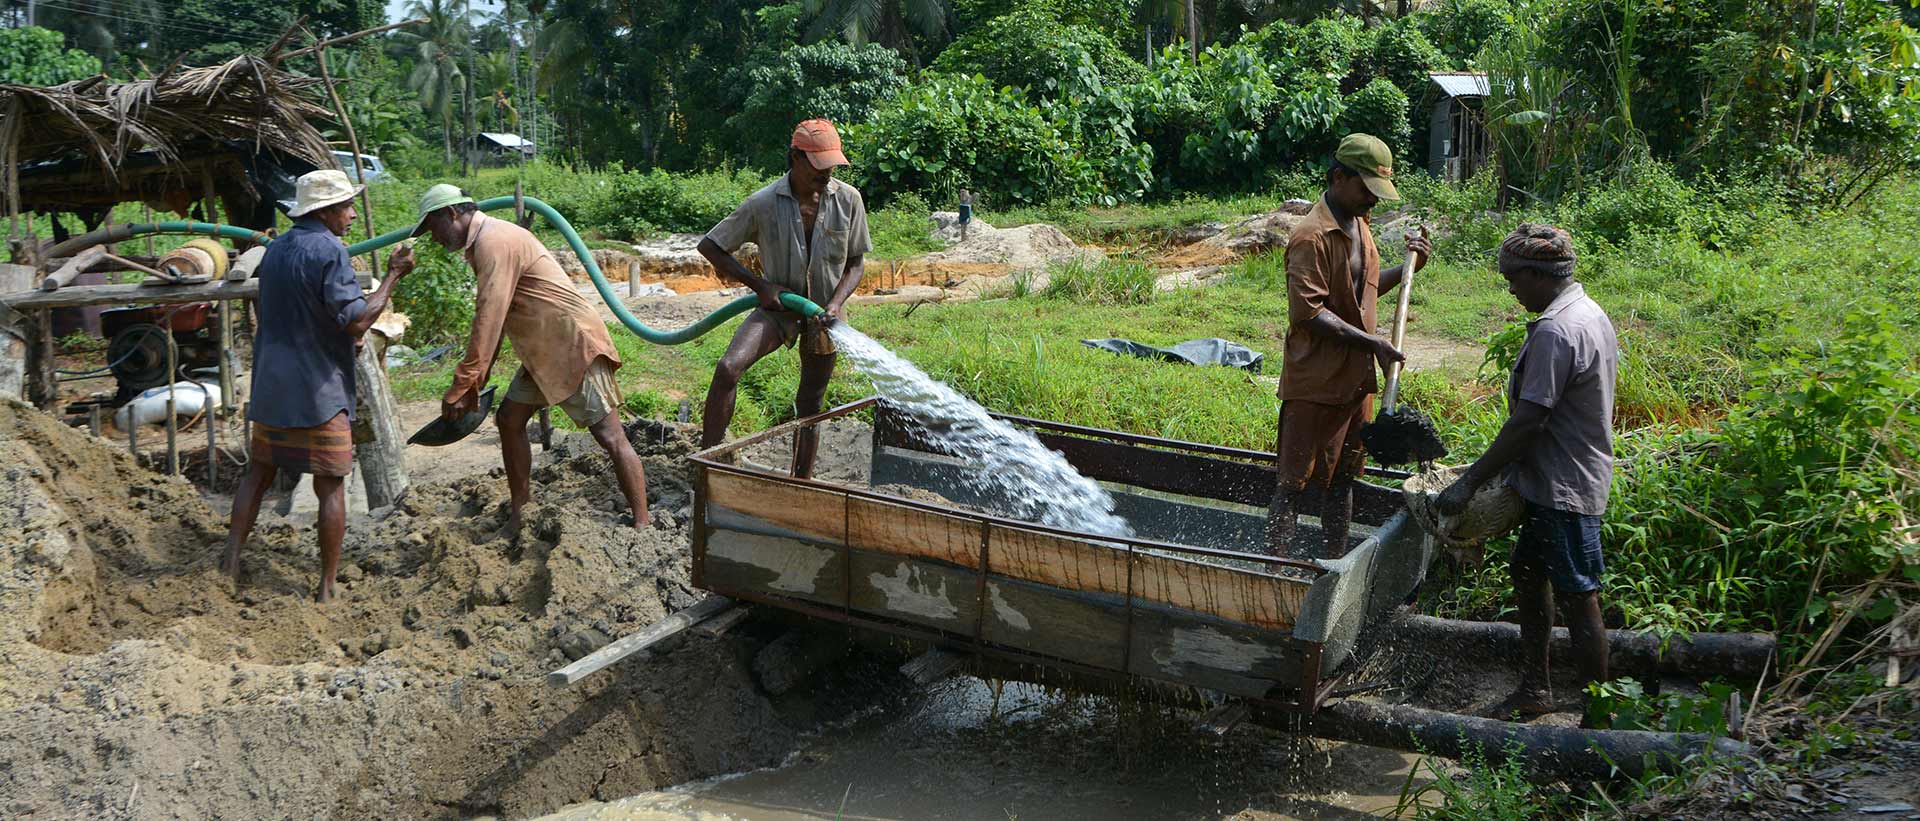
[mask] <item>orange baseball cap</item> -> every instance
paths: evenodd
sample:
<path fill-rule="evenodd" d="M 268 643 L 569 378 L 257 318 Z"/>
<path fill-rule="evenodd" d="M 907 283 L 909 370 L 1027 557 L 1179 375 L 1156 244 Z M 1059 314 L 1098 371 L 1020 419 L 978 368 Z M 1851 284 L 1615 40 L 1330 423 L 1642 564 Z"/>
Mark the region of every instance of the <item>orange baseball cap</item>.
<path fill-rule="evenodd" d="M 832 123 L 824 119 L 811 119 L 798 123 L 793 133 L 790 146 L 806 153 L 811 163 L 816 169 L 823 170 L 836 166 L 851 165 L 842 150 L 841 139 Z"/>

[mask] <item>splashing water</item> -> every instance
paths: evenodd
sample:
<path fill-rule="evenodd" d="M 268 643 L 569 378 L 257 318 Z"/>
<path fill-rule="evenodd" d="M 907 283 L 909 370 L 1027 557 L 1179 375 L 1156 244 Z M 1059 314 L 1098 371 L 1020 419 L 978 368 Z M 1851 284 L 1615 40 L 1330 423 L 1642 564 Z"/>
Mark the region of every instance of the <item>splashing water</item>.
<path fill-rule="evenodd" d="M 973 464 L 968 481 L 990 497 L 1004 497 L 1018 509 L 1007 512 L 1016 518 L 1070 530 L 1113 536 L 1131 535 L 1131 527 L 1113 512 L 1116 503 L 1103 487 L 1077 472 L 1061 454 L 1046 447 L 1034 434 L 991 416 L 984 408 L 844 322 L 836 322 L 828 330 L 839 352 L 870 378 L 879 394 L 899 407 L 924 428 L 918 432 L 932 444 Z"/>

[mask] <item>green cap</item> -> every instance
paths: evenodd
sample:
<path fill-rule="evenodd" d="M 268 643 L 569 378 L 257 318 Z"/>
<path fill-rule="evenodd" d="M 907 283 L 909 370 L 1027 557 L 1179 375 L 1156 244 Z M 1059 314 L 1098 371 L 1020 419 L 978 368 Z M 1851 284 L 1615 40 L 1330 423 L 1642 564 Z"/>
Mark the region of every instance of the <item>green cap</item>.
<path fill-rule="evenodd" d="M 1371 135 L 1355 132 L 1343 138 L 1334 155 L 1336 161 L 1350 169 L 1359 173 L 1369 190 L 1380 199 L 1386 201 L 1397 201 L 1401 198 L 1391 180 L 1393 173 L 1393 159 L 1390 149 L 1379 139 Z"/>
<path fill-rule="evenodd" d="M 425 220 L 433 212 L 452 205 L 463 203 L 474 203 L 473 199 L 453 184 L 435 184 L 424 192 L 418 206 L 418 221 L 409 236 L 418 237 L 425 229 Z"/>

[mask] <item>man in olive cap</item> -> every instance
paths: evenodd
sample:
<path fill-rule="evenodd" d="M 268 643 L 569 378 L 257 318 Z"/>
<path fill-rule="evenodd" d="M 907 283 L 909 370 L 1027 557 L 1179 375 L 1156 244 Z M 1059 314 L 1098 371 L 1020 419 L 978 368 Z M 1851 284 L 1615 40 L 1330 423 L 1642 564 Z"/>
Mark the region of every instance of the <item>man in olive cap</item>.
<path fill-rule="evenodd" d="M 753 194 L 704 236 L 697 249 L 723 277 L 746 284 L 758 297 L 759 306 L 738 329 L 716 368 L 704 407 L 702 447 L 713 447 L 725 438 L 734 411 L 736 389 L 741 376 L 758 361 L 783 346 L 799 342 L 801 373 L 795 404 L 796 415 L 805 416 L 820 412 L 838 353 L 825 329 L 843 317 L 844 306 L 863 276 L 863 256 L 871 246 L 863 197 L 856 188 L 832 177 L 835 167 L 849 165 L 834 125 L 823 119 L 800 122 L 793 131 L 788 154 L 788 172 Z M 810 427 L 796 434 L 791 472 L 795 477 L 810 477 L 817 448 L 817 434 Z M 790 290 L 822 306 L 827 314 L 818 320 L 804 319 L 779 303 L 779 295 Z M 756 276 L 732 254 L 748 240 L 757 243 L 761 272 Z"/>
<path fill-rule="evenodd" d="M 1599 596 L 1604 571 L 1600 535 L 1612 474 L 1611 422 L 1619 354 L 1615 331 L 1607 314 L 1574 279 L 1575 254 L 1568 233 L 1550 225 L 1522 224 L 1502 242 L 1497 263 L 1509 291 L 1526 311 L 1537 313 L 1513 366 L 1508 388 L 1509 417 L 1487 449 L 1439 498 L 1435 505 L 1444 514 L 1460 514 L 1481 485 L 1502 474 L 1525 503 L 1526 513 L 1510 563 L 1523 647 L 1521 681 L 1515 693 L 1491 709 L 1491 718 L 1532 717 L 1553 711 L 1556 705 L 1550 689 L 1549 652 L 1556 599 L 1569 627 L 1573 660 L 1584 682 L 1608 679 L 1609 648 Z"/>
<path fill-rule="evenodd" d="M 573 422 L 587 429 L 609 456 L 636 529 L 649 523 L 643 466 L 627 438 L 618 414 L 621 398 L 612 372 L 621 364 L 604 321 L 533 233 L 510 221 L 491 218 L 480 212 L 471 198 L 452 185 L 440 184 L 427 189 L 419 205 L 420 220 L 412 234 L 430 233 L 439 245 L 462 254 L 477 276 L 475 313 L 465 356 L 456 367 L 453 383 L 443 396 L 442 417 L 454 420 L 475 410 L 504 335 L 511 340 L 520 363 L 496 415 L 510 493 L 508 529 L 517 533 L 530 493 L 531 448 L 526 425 L 540 408 L 557 404 Z"/>
<path fill-rule="evenodd" d="M 1289 321 L 1279 393 L 1281 407 L 1277 440 L 1277 485 L 1267 519 L 1270 552 L 1300 558 L 1337 558 L 1345 554 L 1353 507 L 1352 487 L 1366 460 L 1358 431 L 1370 418 L 1377 385 L 1375 369 L 1405 359 L 1386 339 L 1376 336 L 1376 300 L 1403 281 L 1405 264 L 1382 271 L 1368 216 L 1376 203 L 1401 199 L 1392 183 L 1393 159 L 1387 146 L 1372 135 L 1351 134 L 1341 141 L 1328 171 L 1325 195 L 1291 231 L 1285 256 Z M 1299 505 L 1309 493 L 1319 495 L 1323 544 L 1294 544 Z M 1406 248 L 1424 264 L 1432 249 L 1424 235 L 1408 234 Z"/>

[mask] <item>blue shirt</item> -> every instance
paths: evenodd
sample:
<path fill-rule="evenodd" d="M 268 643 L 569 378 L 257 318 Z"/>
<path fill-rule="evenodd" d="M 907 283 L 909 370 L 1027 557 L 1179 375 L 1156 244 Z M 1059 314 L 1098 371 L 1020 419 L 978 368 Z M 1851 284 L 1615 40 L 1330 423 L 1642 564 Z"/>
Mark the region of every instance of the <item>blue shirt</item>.
<path fill-rule="evenodd" d="M 353 272 L 344 244 L 316 218 L 300 218 L 286 234 L 271 241 L 258 268 L 259 291 L 255 306 L 256 322 L 249 417 L 254 422 L 281 428 L 317 427 L 344 410 L 352 419 L 355 403 L 355 339 L 345 329 L 366 310 L 365 296 Z"/>

